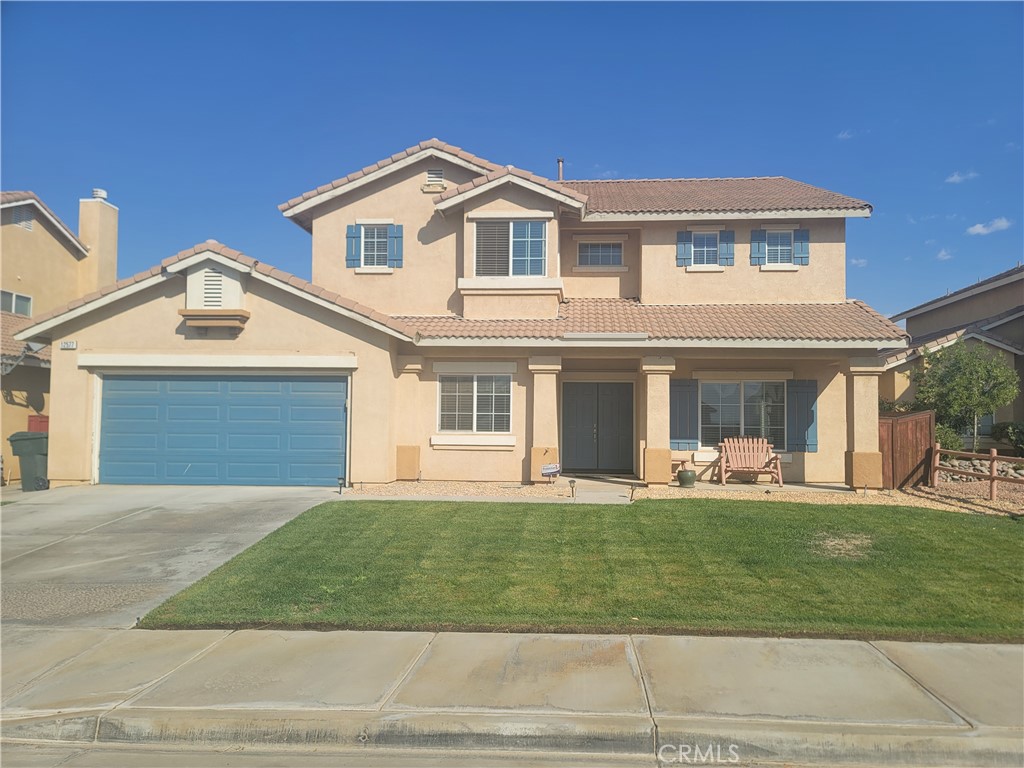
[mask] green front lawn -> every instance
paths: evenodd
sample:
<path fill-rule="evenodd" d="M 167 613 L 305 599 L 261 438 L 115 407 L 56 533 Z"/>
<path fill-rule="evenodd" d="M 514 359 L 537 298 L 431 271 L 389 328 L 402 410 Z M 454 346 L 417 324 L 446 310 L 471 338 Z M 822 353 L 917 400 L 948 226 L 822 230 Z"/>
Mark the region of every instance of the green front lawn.
<path fill-rule="evenodd" d="M 330 502 L 311 509 L 150 613 L 141 624 L 148 628 L 243 627 L 697 633 L 1019 641 L 1024 639 L 1024 521 L 899 507 L 837 506 L 694 499 L 638 502 L 630 506 L 373 501 Z"/>

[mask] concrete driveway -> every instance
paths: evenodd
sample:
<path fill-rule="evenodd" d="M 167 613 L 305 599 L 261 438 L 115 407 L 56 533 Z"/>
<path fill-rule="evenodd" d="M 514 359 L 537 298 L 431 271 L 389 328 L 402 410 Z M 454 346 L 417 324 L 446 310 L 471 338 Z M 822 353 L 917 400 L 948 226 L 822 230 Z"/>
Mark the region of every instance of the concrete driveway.
<path fill-rule="evenodd" d="M 114 486 L 87 486 L 4 496 L 17 501 L 0 507 L 0 566 L 3 622 L 5 626 L 128 627 L 145 613 L 315 504 L 339 497 L 329 488 Z"/>

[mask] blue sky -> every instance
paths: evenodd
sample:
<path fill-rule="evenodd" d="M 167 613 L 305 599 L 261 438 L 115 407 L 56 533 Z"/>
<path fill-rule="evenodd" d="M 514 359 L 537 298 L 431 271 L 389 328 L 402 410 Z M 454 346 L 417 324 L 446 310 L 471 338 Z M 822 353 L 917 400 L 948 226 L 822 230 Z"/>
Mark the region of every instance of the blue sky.
<path fill-rule="evenodd" d="M 278 214 L 276 204 L 434 135 L 494 161 L 553 176 L 556 156 L 567 158 L 567 178 L 784 175 L 867 200 L 875 206 L 873 218 L 848 222 L 848 293 L 889 314 L 1013 266 L 1024 256 L 1024 103 L 1024 3 L 693 4 L 510 4 L 2 3 L 0 183 L 4 189 L 33 189 L 74 228 L 78 201 L 93 187 L 105 187 L 120 210 L 120 276 L 129 275 L 205 238 L 216 238 L 267 263 L 309 277 L 310 236 Z"/>

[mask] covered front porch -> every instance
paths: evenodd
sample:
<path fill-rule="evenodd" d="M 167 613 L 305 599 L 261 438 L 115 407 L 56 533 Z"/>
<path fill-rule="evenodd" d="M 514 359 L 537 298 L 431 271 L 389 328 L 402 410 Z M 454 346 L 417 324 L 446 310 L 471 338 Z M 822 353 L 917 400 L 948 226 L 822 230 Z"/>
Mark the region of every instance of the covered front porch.
<path fill-rule="evenodd" d="M 685 354 L 593 356 L 531 356 L 528 361 L 529 458 L 530 481 L 547 482 L 544 471 L 557 464 L 562 474 L 630 479 L 649 485 L 669 485 L 683 462 L 698 472 L 698 482 L 718 481 L 719 443 L 730 435 L 753 435 L 767 438 L 781 458 L 785 481 L 834 491 L 836 486 L 860 490 L 881 488 L 881 459 L 877 439 L 878 368 L 872 358 L 826 354 L 781 355 L 763 351 L 694 350 Z M 730 480 L 727 488 L 747 486 Z"/>

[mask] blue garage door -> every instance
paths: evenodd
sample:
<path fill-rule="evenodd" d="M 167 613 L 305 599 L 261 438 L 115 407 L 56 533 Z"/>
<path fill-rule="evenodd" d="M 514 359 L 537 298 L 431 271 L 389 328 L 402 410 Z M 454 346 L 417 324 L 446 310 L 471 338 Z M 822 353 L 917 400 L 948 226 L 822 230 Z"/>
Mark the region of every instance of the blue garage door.
<path fill-rule="evenodd" d="M 103 383 L 99 482 L 116 484 L 247 485 L 335 485 L 345 472 L 347 378 L 307 377 L 107 376 Z"/>

